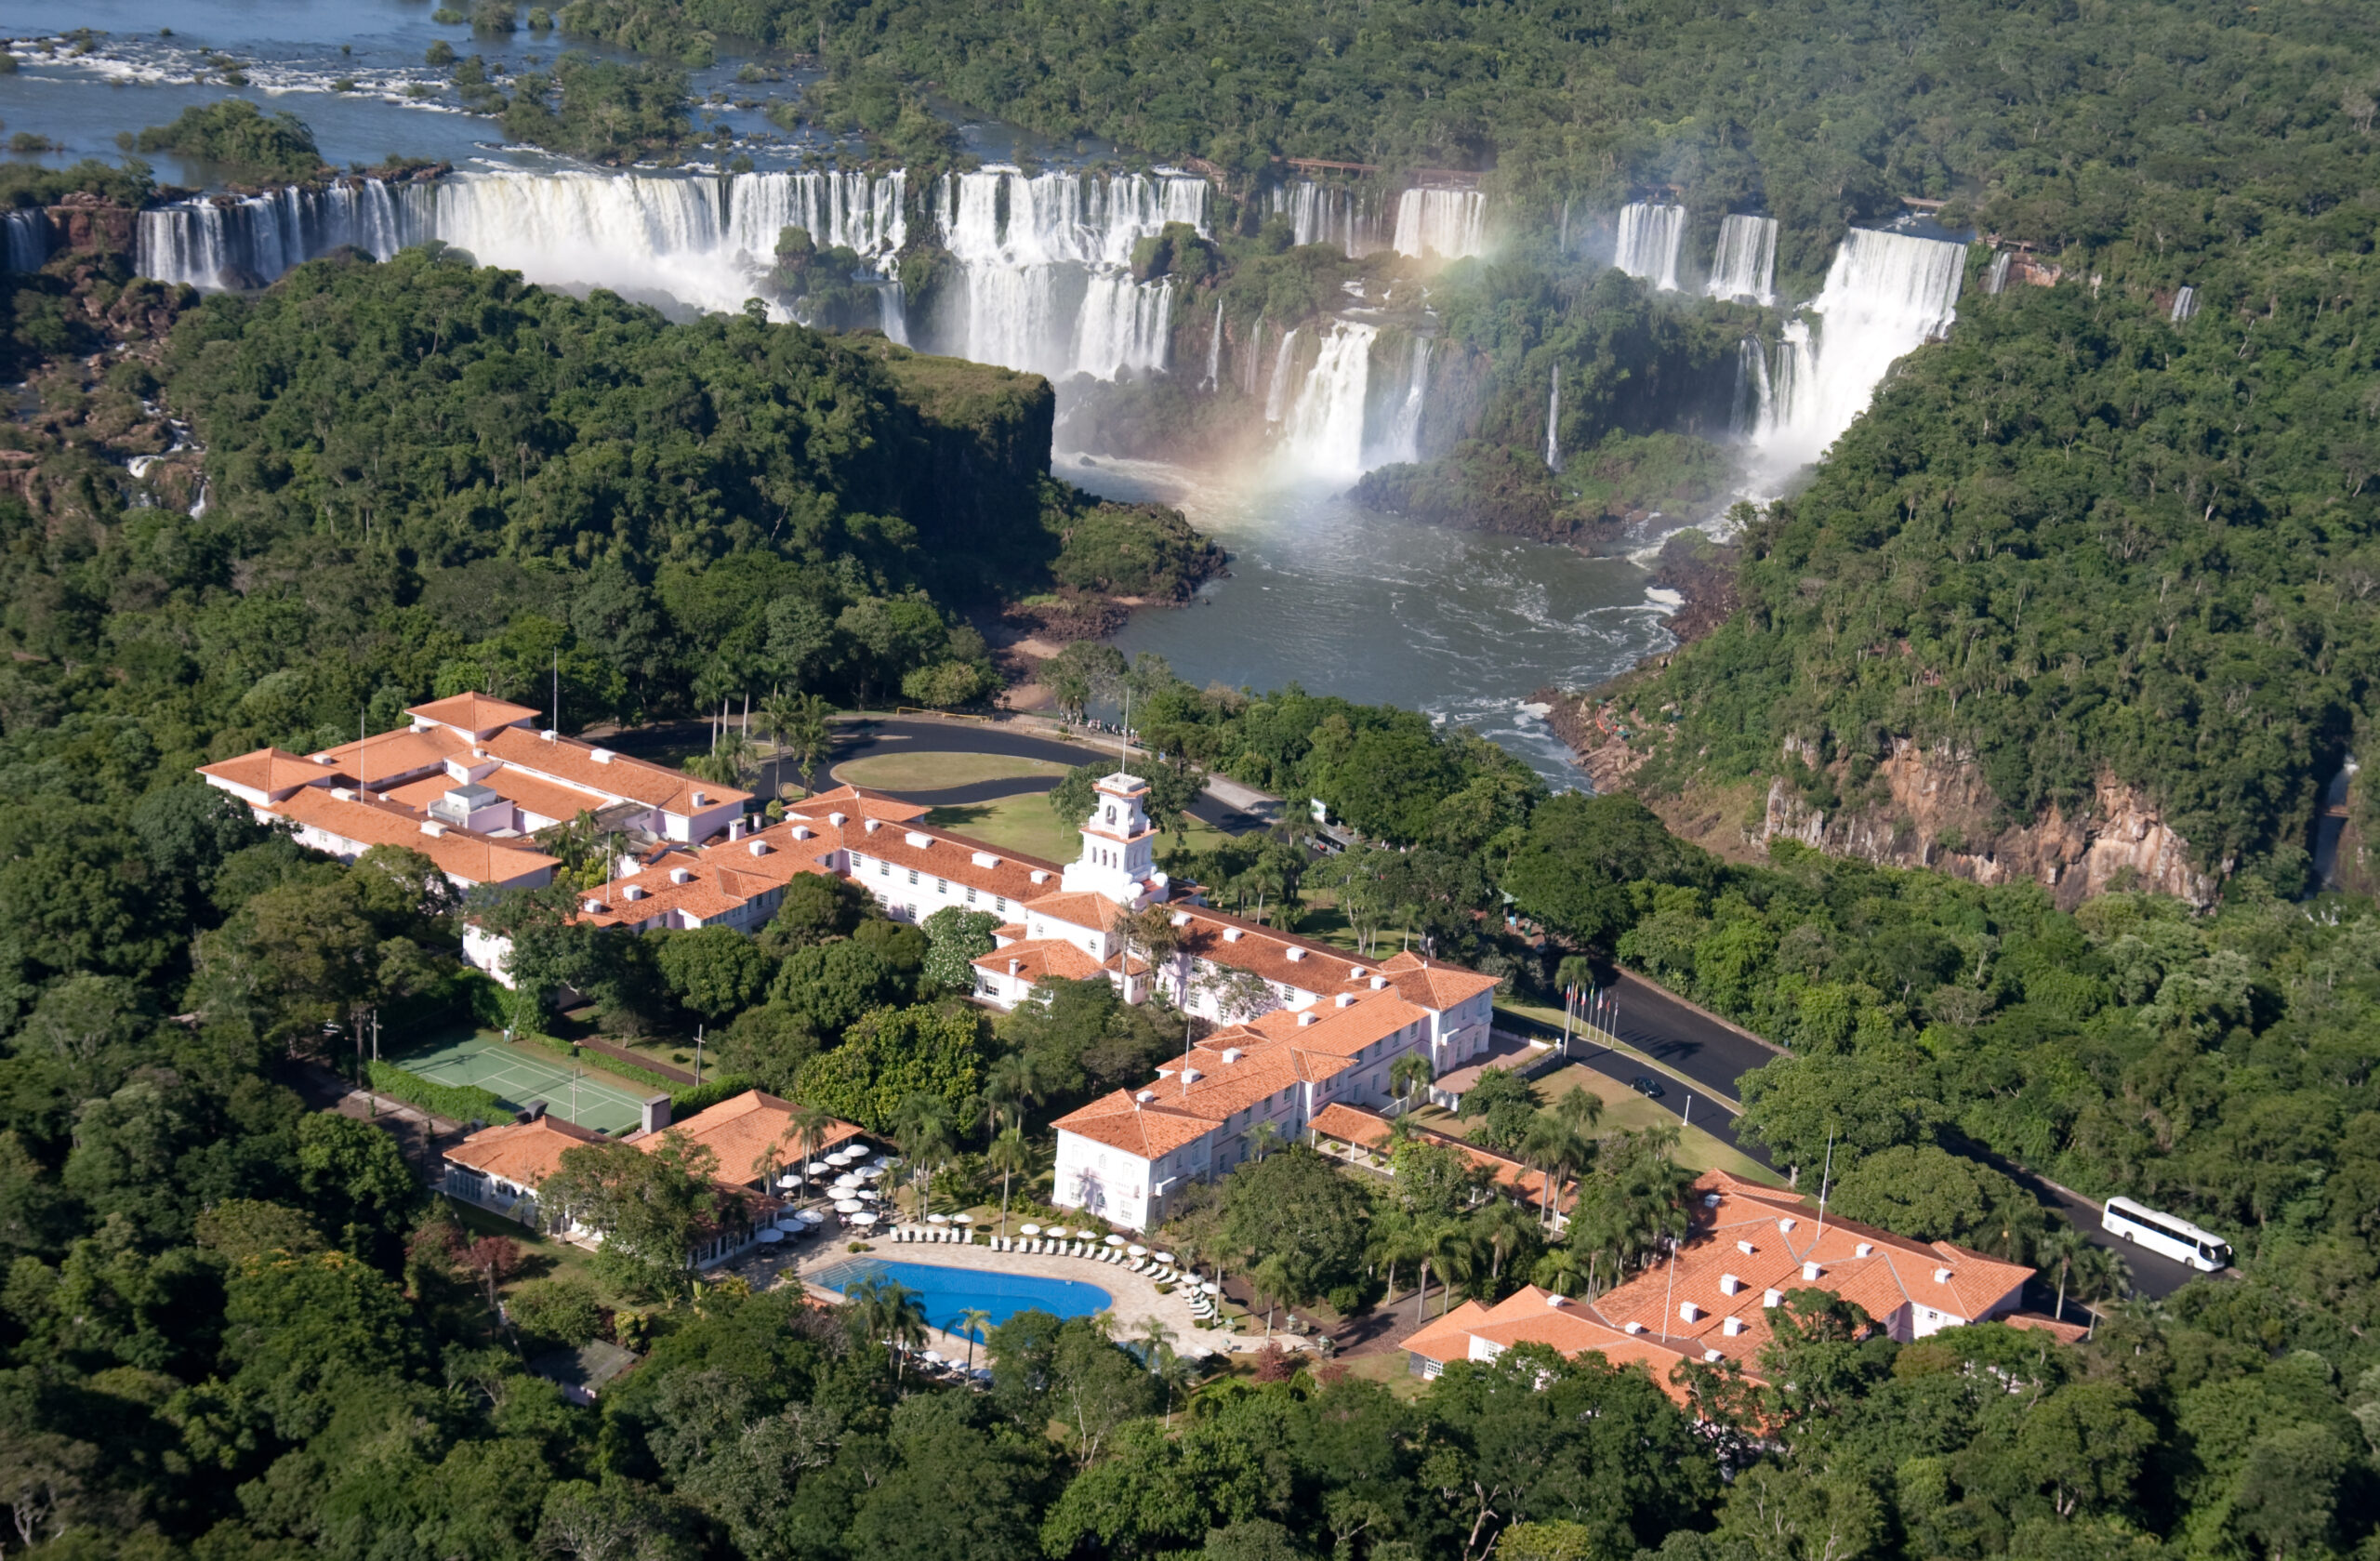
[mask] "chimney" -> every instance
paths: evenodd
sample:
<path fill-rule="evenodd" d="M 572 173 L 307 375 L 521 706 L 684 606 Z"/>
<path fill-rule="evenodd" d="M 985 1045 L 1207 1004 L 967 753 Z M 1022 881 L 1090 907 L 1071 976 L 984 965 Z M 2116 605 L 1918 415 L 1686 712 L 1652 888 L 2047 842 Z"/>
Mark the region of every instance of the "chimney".
<path fill-rule="evenodd" d="M 1183 1069 L 1180 1078 L 1184 1084 L 1194 1083 L 1201 1079 L 1204 1076 L 1201 1070 L 1192 1066 Z"/>
<path fill-rule="evenodd" d="M 1241 1050 L 1237 1048 L 1226 1048 L 1222 1054 L 1222 1060 L 1225 1065 L 1236 1065 L 1240 1059 L 1242 1055 Z"/>
<path fill-rule="evenodd" d="M 1387 979 L 1383 976 L 1375 973 L 1369 979 L 1369 986 L 1375 991 L 1382 989 L 1387 986 Z"/>
<path fill-rule="evenodd" d="M 690 794 L 691 804 L 695 807 L 703 807 L 708 800 L 705 792 L 697 788 L 692 790 Z"/>
<path fill-rule="evenodd" d="M 549 743 L 557 740 L 558 734 L 556 731 L 549 729 L 539 733 L 540 739 Z"/>
<path fill-rule="evenodd" d="M 1790 1217 L 1778 1218 L 1778 1226 L 1781 1233 L 1790 1233 L 1796 1228 L 1796 1221 Z"/>
<path fill-rule="evenodd" d="M 1689 1300 L 1679 1303 L 1678 1314 L 1680 1319 L 1689 1323 L 1699 1321 L 1701 1315 L 1700 1309 L 1695 1302 Z"/>
<path fill-rule="evenodd" d="M 1558 1294 L 1549 1294 L 1546 1298 L 1546 1305 L 1550 1308 L 1560 1308 L 1568 1304 L 1568 1298 Z"/>
<path fill-rule="evenodd" d="M 1044 883 L 1050 876 L 1046 871 L 1038 869 L 1030 870 L 1029 877 L 1031 883 L 1038 885 Z"/>
<path fill-rule="evenodd" d="M 971 861 L 975 866 L 988 869 L 998 867 L 1002 858 L 989 852 L 976 851 L 971 853 Z"/>
<path fill-rule="evenodd" d="M 1862 1241 L 1857 1244 L 1855 1248 L 1855 1256 L 1860 1258 L 1866 1258 L 1873 1256 L 1875 1250 L 1873 1243 Z"/>
<path fill-rule="evenodd" d="M 1805 1282 L 1816 1282 L 1821 1277 L 1823 1271 L 1819 1263 L 1814 1260 L 1805 1262 L 1802 1266 L 1802 1277 Z"/>
<path fill-rule="evenodd" d="M 1298 1027 L 1305 1027 L 1317 1022 L 1317 1016 L 1309 1009 L 1299 1013 L 1297 1017 Z"/>
<path fill-rule="evenodd" d="M 1740 1251 L 1747 1255 L 1753 1255 L 1756 1251 L 1755 1244 L 1747 1239 L 1739 1239 L 1736 1244 Z"/>
<path fill-rule="evenodd" d="M 610 764 L 615 757 L 612 750 L 598 747 L 591 750 L 589 756 L 593 762 L 601 764 Z"/>
<path fill-rule="evenodd" d="M 1730 1296 L 1738 1294 L 1744 1287 L 1743 1281 L 1738 1277 L 1732 1274 L 1723 1274 L 1720 1282 L 1720 1288 L 1723 1294 Z"/>
<path fill-rule="evenodd" d="M 731 843 L 741 840 L 745 834 L 747 821 L 745 817 L 741 816 L 730 821 L 729 839 Z"/>
<path fill-rule="evenodd" d="M 1286 951 L 1286 956 L 1290 962 L 1301 962 L 1306 956 L 1306 950 L 1302 947 L 1291 946 Z"/>
<path fill-rule="evenodd" d="M 602 900 L 594 898 L 588 898 L 583 902 L 582 907 L 584 912 L 590 915 L 602 913 L 606 907 Z"/>
<path fill-rule="evenodd" d="M 1224 941 L 1228 943 L 1236 943 L 1240 940 L 1243 934 L 1241 929 L 1235 927 L 1229 927 L 1224 930 L 1223 934 Z"/>
<path fill-rule="evenodd" d="M 1017 975 L 1021 968 L 1021 961 L 1015 959 L 1011 959 L 1008 962 L 1008 973 L 1012 976 Z"/>
<path fill-rule="evenodd" d="M 640 900 L 646 896 L 646 891 L 640 885 L 631 883 L 624 886 L 623 893 L 626 899 L 631 901 Z"/>
<path fill-rule="evenodd" d="M 1765 1290 L 1763 1303 L 1764 1308 L 1774 1309 L 1783 1304 L 1783 1295 L 1781 1290 L 1774 1288 Z"/>
<path fill-rule="evenodd" d="M 663 1092 L 645 1098 L 641 1105 L 641 1124 L 642 1131 L 649 1133 L 660 1131 L 670 1124 L 672 1102 L 669 1094 Z"/>
<path fill-rule="evenodd" d="M 1740 1336 L 1746 1330 L 1746 1324 L 1741 1317 L 1731 1316 L 1723 1320 L 1723 1334 L 1729 1337 Z"/>
<path fill-rule="evenodd" d="M 791 831 L 792 838 L 797 841 L 807 840 L 813 838 L 814 832 L 805 825 L 797 825 Z"/>
<path fill-rule="evenodd" d="M 922 850 L 931 848 L 933 843 L 932 837 L 919 831 L 911 830 L 905 833 L 906 842 L 912 847 Z"/>
<path fill-rule="evenodd" d="M 881 820 L 874 818 L 866 818 L 863 824 L 864 833 L 873 834 L 880 827 Z"/>
<path fill-rule="evenodd" d="M 1646 1326 L 1642 1321 L 1631 1319 L 1624 1326 L 1624 1332 L 1633 1335 L 1638 1335 L 1646 1332 Z"/>
<path fill-rule="evenodd" d="M 839 829 L 846 823 L 848 815 L 840 812 L 833 812 L 828 814 L 830 824 Z"/>
<path fill-rule="evenodd" d="M 668 880 L 674 884 L 686 884 L 693 880 L 694 875 L 690 869 L 681 866 L 671 868 Z"/>
<path fill-rule="evenodd" d="M 756 838 L 747 841 L 747 850 L 749 854 L 757 858 L 770 854 L 772 847 L 764 840 Z"/>
<path fill-rule="evenodd" d="M 436 822 L 425 820 L 419 826 L 421 834 L 434 838 L 441 838 L 446 832 L 445 826 Z"/>
<path fill-rule="evenodd" d="M 1337 995 L 1336 1006 L 1342 1009 L 1353 1005 L 1355 1000 L 1354 994 L 1342 993 Z"/>
<path fill-rule="evenodd" d="M 1947 1284 L 1952 1277 L 1952 1270 L 1947 1266 L 1940 1266 L 1936 1269 L 1934 1275 L 1935 1282 L 1938 1284 Z"/>

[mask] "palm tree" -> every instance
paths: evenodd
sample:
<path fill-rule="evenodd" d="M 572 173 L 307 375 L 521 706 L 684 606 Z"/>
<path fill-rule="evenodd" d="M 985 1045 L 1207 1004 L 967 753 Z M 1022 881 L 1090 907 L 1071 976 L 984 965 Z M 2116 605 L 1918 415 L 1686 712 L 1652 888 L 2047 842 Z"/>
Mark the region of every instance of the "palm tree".
<path fill-rule="evenodd" d="M 1266 1339 L 1270 1339 L 1276 1313 L 1289 1285 L 1288 1264 L 1284 1255 L 1276 1253 L 1263 1258 L 1248 1272 L 1253 1287 L 1267 1298 Z"/>
<path fill-rule="evenodd" d="M 794 759 L 802 776 L 805 787 L 830 746 L 830 731 L 827 719 L 833 708 L 823 696 L 813 694 L 799 696 L 784 738 L 785 751 Z"/>
<path fill-rule="evenodd" d="M 1399 1263 L 1426 1256 L 1427 1245 L 1420 1226 L 1412 1216 L 1392 1206 L 1383 1208 L 1371 1224 L 1371 1242 L 1375 1260 L 1386 1263 L 1386 1294 L 1393 1297 L 1395 1276 Z"/>
<path fill-rule="evenodd" d="M 1247 1134 L 1250 1148 L 1250 1158 L 1260 1162 L 1277 1144 L 1281 1135 L 1278 1124 L 1269 1119 L 1256 1123 Z"/>
<path fill-rule="evenodd" d="M 977 1332 L 991 1321 L 991 1313 L 979 1308 L 968 1308 L 961 1311 L 956 1319 L 967 1340 L 965 1369 L 972 1373 L 972 1361 Z"/>
<path fill-rule="evenodd" d="M 1566 1056 L 1570 1029 L 1570 1013 L 1569 994 L 1592 989 L 1594 984 L 1594 974 L 1592 963 L 1584 955 L 1570 955 L 1562 959 L 1556 968 L 1555 978 L 1556 986 L 1566 996 L 1566 1012 L 1564 1046 Z"/>
<path fill-rule="evenodd" d="M 1574 1085 L 1552 1106 L 1555 1116 L 1573 1132 L 1583 1136 L 1592 1132 L 1600 1123 L 1605 1108 L 1602 1097 L 1581 1085 Z"/>
<path fill-rule="evenodd" d="M 1027 1106 L 1038 1105 L 1046 1097 L 1047 1086 L 1040 1065 L 1030 1052 L 1013 1052 L 995 1059 L 988 1068 L 984 1094 L 992 1106 L 990 1115 L 995 1121 L 1005 1115 L 1013 1126 L 1022 1127 Z"/>
<path fill-rule="evenodd" d="M 1481 1244 L 1487 1248 L 1490 1255 L 1489 1288 L 1500 1288 L 1501 1264 L 1507 1253 L 1515 1251 L 1534 1235 L 1536 1222 L 1513 1202 L 1499 1198 L 1491 1202 L 1474 1218 L 1474 1231 Z"/>
<path fill-rule="evenodd" d="M 812 1105 L 796 1103 L 789 1125 L 803 1161 L 801 1182 L 803 1192 L 807 1192 L 808 1164 L 817 1157 L 837 1119 L 825 1108 Z"/>
<path fill-rule="evenodd" d="M 1407 1052 L 1392 1064 L 1389 1076 L 1392 1087 L 1407 1111 L 1412 1107 L 1414 1097 L 1425 1090 L 1435 1078 L 1435 1071 L 1427 1056 L 1417 1051 Z"/>
<path fill-rule="evenodd" d="M 1556 1294 L 1568 1295 L 1568 1283 L 1580 1278 L 1582 1273 L 1580 1249 L 1570 1242 L 1565 1241 L 1551 1246 L 1537 1261 L 1531 1273 L 1531 1282 L 1554 1290 Z"/>
<path fill-rule="evenodd" d="M 851 1309 L 854 1327 L 861 1331 L 865 1341 L 882 1343 L 895 1350 L 896 1381 L 905 1376 L 906 1350 L 921 1347 L 927 1335 L 927 1320 L 918 1294 L 889 1279 L 877 1278 L 861 1281 L 848 1294 L 847 1307 Z"/>
<path fill-rule="evenodd" d="M 948 1105 L 941 1097 L 921 1092 L 906 1095 L 895 1112 L 895 1138 L 921 1182 L 917 1212 L 922 1217 L 930 1205 L 932 1178 L 935 1169 L 949 1158 L 956 1148 L 955 1131 Z"/>
<path fill-rule="evenodd" d="M 1158 988 L 1158 972 L 1174 959 L 1182 943 L 1182 932 L 1173 923 L 1174 908 L 1160 902 L 1119 919 L 1117 929 L 1121 936 L 1128 996 L 1130 980 L 1129 963 L 1135 948 L 1149 966 L 1150 995 L 1154 996 Z"/>
<path fill-rule="evenodd" d="M 1542 1177 L 1540 1221 L 1551 1227 L 1556 1215 L 1563 1170 L 1584 1159 L 1590 1151 L 1575 1131 L 1556 1113 L 1541 1112 L 1531 1119 L 1520 1147 L 1524 1160 L 1539 1169 Z"/>
<path fill-rule="evenodd" d="M 2076 1261 L 2091 1244 L 2083 1232 L 2070 1224 L 2059 1220 L 2044 1233 L 2037 1247 L 2036 1261 L 2045 1266 L 2055 1263 L 2057 1272 L 2056 1306 L 2053 1315 L 2056 1320 L 2063 1321 L 2063 1305 L 2069 1277 Z"/>
<path fill-rule="evenodd" d="M 1004 1237 L 1012 1177 L 1030 1171 L 1033 1162 L 1032 1150 L 1025 1141 L 1019 1126 L 1012 1125 L 998 1136 L 986 1157 L 987 1166 L 1000 1173 L 1002 1180 L 1000 1231 Z"/>
<path fill-rule="evenodd" d="M 2086 1243 L 2074 1255 L 2071 1262 L 2072 1289 L 2078 1299 L 2085 1303 L 2092 1316 L 2092 1329 L 2096 1329 L 2097 1310 L 2087 1303 L 2099 1300 L 2122 1297 L 2132 1290 L 2130 1272 L 2122 1256 L 2107 1249 Z"/>

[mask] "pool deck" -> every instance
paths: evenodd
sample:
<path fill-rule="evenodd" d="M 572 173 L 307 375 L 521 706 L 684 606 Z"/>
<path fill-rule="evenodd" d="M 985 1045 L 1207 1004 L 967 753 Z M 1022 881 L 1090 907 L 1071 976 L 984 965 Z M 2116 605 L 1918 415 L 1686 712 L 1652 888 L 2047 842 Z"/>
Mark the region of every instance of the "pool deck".
<path fill-rule="evenodd" d="M 1141 1335 L 1144 1322 L 1153 1317 L 1170 1329 L 1172 1347 L 1185 1355 L 1224 1353 L 1260 1349 L 1263 1343 L 1261 1329 L 1253 1336 L 1196 1327 L 1185 1290 L 1159 1295 L 1153 1279 L 1118 1265 L 1085 1258 L 996 1251 L 979 1243 L 966 1247 L 946 1243 L 905 1243 L 880 1237 L 869 1240 L 867 1255 L 879 1260 L 1008 1273 L 1093 1284 L 1111 1294 L 1117 1339 L 1128 1340 Z M 845 1241 L 825 1241 L 787 1266 L 802 1278 L 853 1258 Z M 966 1340 L 933 1330 L 932 1347 L 947 1356 L 959 1359 L 966 1355 Z M 1276 1334 L 1283 1345 L 1296 1348 L 1306 1342 Z"/>

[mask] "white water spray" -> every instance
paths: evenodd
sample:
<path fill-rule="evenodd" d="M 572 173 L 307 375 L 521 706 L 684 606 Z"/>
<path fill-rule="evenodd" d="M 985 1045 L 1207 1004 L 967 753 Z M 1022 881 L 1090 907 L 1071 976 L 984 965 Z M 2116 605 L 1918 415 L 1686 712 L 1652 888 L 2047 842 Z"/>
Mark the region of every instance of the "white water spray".
<path fill-rule="evenodd" d="M 1486 196 L 1475 191 L 1416 187 L 1403 192 L 1399 199 L 1393 245 L 1397 253 L 1415 258 L 1431 256 L 1449 260 L 1486 253 Z"/>
<path fill-rule="evenodd" d="M 1223 333 L 1223 305 L 1219 297 L 1211 327 L 1203 389 L 1210 392 L 1219 388 L 1220 355 Z"/>
<path fill-rule="evenodd" d="M 1290 216 L 1294 245 L 1329 244 L 1340 248 L 1351 259 L 1388 247 L 1381 232 L 1382 225 L 1377 197 L 1348 188 L 1307 179 L 1272 187 L 1268 199 L 1269 210 Z"/>
<path fill-rule="evenodd" d="M 1298 477 L 1352 481 L 1365 470 L 1365 430 L 1370 351 L 1378 331 L 1371 325 L 1342 320 L 1333 323 L 1287 417 L 1283 446 L 1284 461 Z"/>
<path fill-rule="evenodd" d="M 1420 458 L 1419 435 L 1427 392 L 1431 343 L 1428 337 L 1416 337 L 1412 343 L 1405 390 L 1391 415 L 1387 432 L 1377 447 L 1368 452 L 1364 466 L 1365 470 L 1382 464 L 1417 462 Z"/>
<path fill-rule="evenodd" d="M 1558 440 L 1559 396 L 1559 372 L 1557 364 L 1551 372 L 1544 455 L 1545 462 L 1550 470 L 1557 473 L 1563 469 Z"/>
<path fill-rule="evenodd" d="M 1284 335 L 1277 350 L 1266 397 L 1265 417 L 1269 423 L 1279 423 L 1283 418 L 1288 409 L 1289 377 L 1292 364 L 1293 345 L 1299 333 L 1294 327 Z"/>
<path fill-rule="evenodd" d="M 1744 298 L 1766 307 L 1774 302 L 1773 283 L 1775 250 L 1778 224 L 1773 218 L 1729 215 L 1722 222 L 1706 292 L 1712 298 L 1728 299 Z"/>
<path fill-rule="evenodd" d="M 1622 207 L 1614 265 L 1628 275 L 1653 282 L 1657 291 L 1675 291 L 1678 287 L 1676 266 L 1685 229 L 1685 207 L 1634 203 Z"/>
<path fill-rule="evenodd" d="M 1885 232 L 1853 229 L 1840 246 L 1822 293 L 1808 308 L 1819 320 L 1816 336 L 1803 321 L 1789 322 L 1767 377 L 1767 392 L 1753 442 L 1777 466 L 1792 468 L 1814 462 L 1861 412 L 1895 361 L 1950 327 L 1965 261 L 1964 245 Z"/>

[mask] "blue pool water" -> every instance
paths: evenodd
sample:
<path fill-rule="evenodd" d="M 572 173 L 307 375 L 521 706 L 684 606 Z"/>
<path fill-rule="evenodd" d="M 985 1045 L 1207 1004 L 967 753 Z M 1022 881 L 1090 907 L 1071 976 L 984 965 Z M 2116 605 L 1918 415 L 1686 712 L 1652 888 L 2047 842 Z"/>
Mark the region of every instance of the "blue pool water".
<path fill-rule="evenodd" d="M 997 1327 L 1022 1311 L 1039 1310 L 1063 1318 L 1090 1316 L 1113 1306 L 1110 1293 L 1089 1283 L 959 1267 L 863 1258 L 833 1265 L 810 1277 L 816 1284 L 844 1294 L 868 1279 L 884 1278 L 918 1293 L 931 1326 L 954 1334 L 961 1333 L 957 1317 L 967 1309 L 980 1309 L 990 1315 L 990 1327 Z"/>

